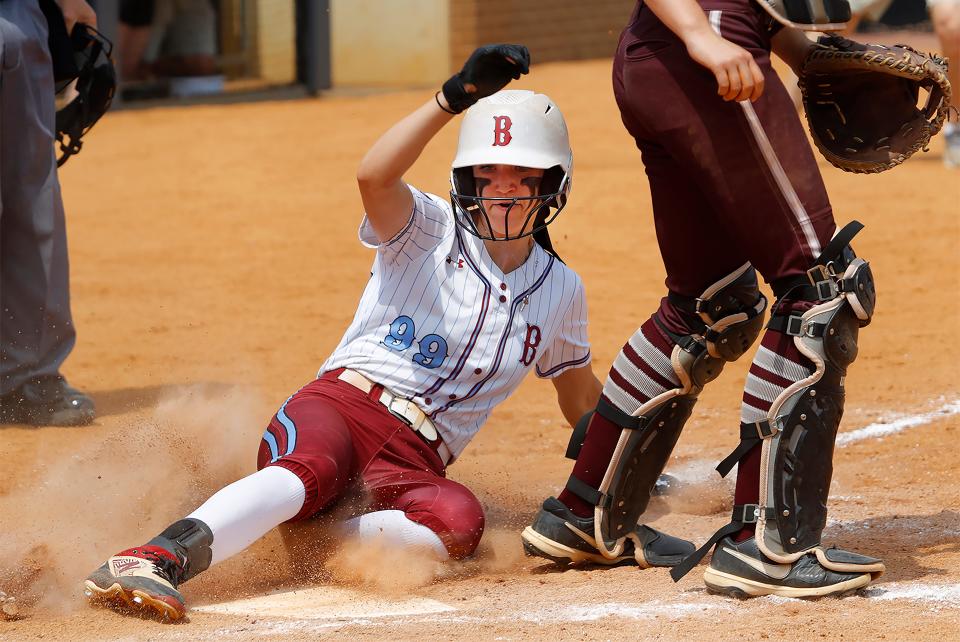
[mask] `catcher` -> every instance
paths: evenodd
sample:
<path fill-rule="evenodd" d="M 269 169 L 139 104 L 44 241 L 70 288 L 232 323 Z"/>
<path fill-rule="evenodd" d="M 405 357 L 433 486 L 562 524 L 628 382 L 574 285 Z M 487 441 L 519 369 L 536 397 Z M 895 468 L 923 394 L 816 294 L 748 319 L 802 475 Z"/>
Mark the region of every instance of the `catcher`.
<path fill-rule="evenodd" d="M 594 413 L 583 422 L 585 440 L 574 439 L 569 452 L 577 461 L 560 496 L 549 499 L 523 537 L 528 552 L 555 560 L 576 560 L 585 551 L 615 559 L 631 541 L 626 530 L 638 520 L 703 387 L 719 375 L 725 363 L 739 359 L 760 339 L 742 396 L 739 447 L 717 467 L 723 475 L 738 464 L 732 521 L 670 573 L 679 580 L 716 544 L 704 581 L 710 590 L 737 596 L 773 595 L 802 597 L 838 594 L 862 588 L 885 570 L 881 560 L 822 545 L 834 444 L 844 405 L 844 378 L 857 356 L 858 333 L 872 318 L 876 296 L 869 264 L 854 254 L 850 242 L 863 226 L 853 221 L 838 230 L 817 164 L 788 94 L 771 66 L 771 49 L 798 72 L 814 141 L 830 162 L 849 172 L 876 172 L 893 167 L 924 146 L 943 124 L 950 93 L 941 60 L 901 47 L 873 47 L 829 36 L 813 44 L 802 31 L 841 29 L 850 14 L 845 2 L 784 2 L 773 0 L 645 0 L 638 2 L 619 44 L 613 71 L 614 90 L 624 124 L 640 149 L 651 189 L 657 235 L 667 275 L 667 293 L 653 315 L 630 337 L 613 363 Z M 758 287 L 757 270 L 771 286 L 776 299 L 764 329 L 765 299 Z M 924 107 L 916 108 L 919 89 L 930 92 Z"/>
<path fill-rule="evenodd" d="M 284 521 L 309 519 L 359 489 L 370 499 L 365 513 L 346 521 L 345 532 L 363 540 L 382 539 L 389 546 L 418 550 L 439 560 L 465 558 L 475 551 L 485 527 L 482 505 L 467 487 L 446 478 L 446 469 L 481 428 L 490 413 L 532 371 L 554 383 L 561 412 L 572 423 L 596 403 L 601 387 L 591 369 L 584 290 L 579 276 L 556 257 L 546 227 L 567 203 L 573 159 L 562 113 L 548 97 L 529 91 L 498 91 L 528 70 L 529 54 L 524 46 L 493 45 L 479 48 L 443 89 L 381 136 L 362 160 L 357 177 L 365 212 L 359 239 L 377 254 L 352 324 L 316 377 L 284 402 L 269 424 L 260 445 L 257 472 L 220 490 L 184 519 L 176 521 L 148 543 L 116 554 L 86 579 L 85 590 L 95 602 L 140 610 L 176 621 L 186 612 L 179 584 L 240 551 Z M 451 203 L 408 186 L 402 179 L 428 143 L 456 114 L 466 110 L 451 174 Z M 637 524 L 630 531 L 636 542 L 619 560 L 645 565 L 676 565 L 694 546 Z"/>

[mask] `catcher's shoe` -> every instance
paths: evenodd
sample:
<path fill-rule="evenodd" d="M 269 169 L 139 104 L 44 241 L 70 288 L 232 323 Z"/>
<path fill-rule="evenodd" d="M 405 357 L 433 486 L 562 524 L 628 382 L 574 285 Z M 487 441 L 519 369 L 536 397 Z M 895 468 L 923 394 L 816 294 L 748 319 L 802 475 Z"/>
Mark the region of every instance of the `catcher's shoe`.
<path fill-rule="evenodd" d="M 542 557 L 561 564 L 586 562 L 607 565 L 634 563 L 643 568 L 654 566 L 666 567 L 675 566 L 696 549 L 691 542 L 662 533 L 647 526 L 638 524 L 637 529 L 628 535 L 622 554 L 615 558 L 607 558 L 598 551 L 594 537 L 594 521 L 593 517 L 583 518 L 576 515 L 557 499 L 551 496 L 544 503 L 533 524 L 525 529 L 522 534 L 525 552 L 529 555 Z"/>
<path fill-rule="evenodd" d="M 869 585 L 872 578 L 882 573 L 882 563 L 876 559 L 836 549 L 819 552 L 833 563 L 842 566 L 878 569 L 875 573 L 859 571 L 848 572 L 831 570 L 821 564 L 816 551 L 812 551 L 791 564 L 781 564 L 773 561 L 763 555 L 753 537 L 737 544 L 729 536 L 718 542 L 713 554 L 711 563 L 704 573 L 704 581 L 708 590 L 740 598 L 769 595 L 797 598 L 847 594 Z"/>
<path fill-rule="evenodd" d="M 103 605 L 123 611 L 132 611 L 172 621 L 180 620 L 186 613 L 184 600 L 177 588 L 183 576 L 184 566 L 177 556 L 163 547 L 147 545 L 123 551 L 112 557 L 85 580 L 85 594 L 94 605 Z"/>

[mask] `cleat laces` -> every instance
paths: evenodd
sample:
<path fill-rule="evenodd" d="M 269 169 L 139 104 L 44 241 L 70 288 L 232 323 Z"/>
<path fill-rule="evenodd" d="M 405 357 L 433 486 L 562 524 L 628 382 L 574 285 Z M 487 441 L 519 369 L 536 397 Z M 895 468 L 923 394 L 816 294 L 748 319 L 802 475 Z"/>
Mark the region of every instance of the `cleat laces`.
<path fill-rule="evenodd" d="M 164 549 L 159 549 L 163 552 L 161 553 L 145 548 L 135 548 L 123 553 L 149 561 L 152 565 L 156 574 L 160 576 L 175 587 L 179 585 L 181 579 L 185 571 L 183 566 L 175 556 Z"/>

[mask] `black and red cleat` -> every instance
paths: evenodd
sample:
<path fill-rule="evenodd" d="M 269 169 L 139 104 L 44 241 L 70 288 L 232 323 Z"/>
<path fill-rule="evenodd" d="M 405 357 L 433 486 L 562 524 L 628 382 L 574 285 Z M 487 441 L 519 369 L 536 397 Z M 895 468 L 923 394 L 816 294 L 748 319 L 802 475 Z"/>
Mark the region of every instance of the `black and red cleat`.
<path fill-rule="evenodd" d="M 165 621 L 178 621 L 187 613 L 184 600 L 177 588 L 184 574 L 184 563 L 174 554 L 159 546 L 147 545 L 126 550 L 111 557 L 84 581 L 85 594 L 92 604 L 109 607 L 124 612 L 152 616 Z"/>

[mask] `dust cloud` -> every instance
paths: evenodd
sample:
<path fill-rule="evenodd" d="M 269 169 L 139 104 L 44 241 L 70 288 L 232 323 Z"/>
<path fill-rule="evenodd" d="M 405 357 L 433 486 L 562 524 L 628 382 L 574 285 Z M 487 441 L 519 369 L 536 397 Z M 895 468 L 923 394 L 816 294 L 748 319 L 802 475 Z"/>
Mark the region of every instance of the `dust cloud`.
<path fill-rule="evenodd" d="M 250 390 L 239 387 L 192 386 L 179 389 L 164 398 L 152 409 L 136 412 L 108 440 L 92 442 L 57 460 L 38 461 L 34 486 L 16 488 L 0 498 L 0 587 L 26 607 L 68 610 L 80 602 L 82 579 L 113 553 L 143 543 L 188 512 L 222 486 L 254 470 L 259 435 L 270 416 L 263 403 Z"/>

